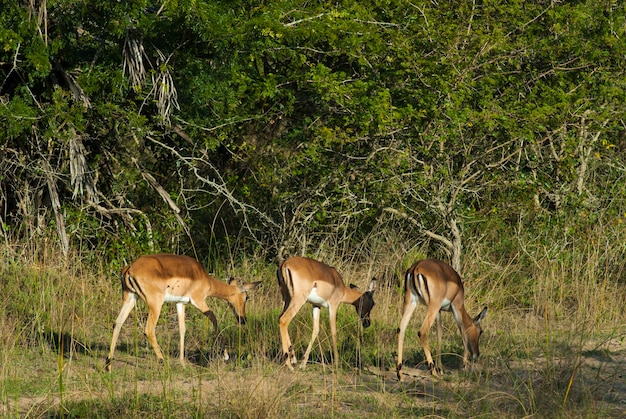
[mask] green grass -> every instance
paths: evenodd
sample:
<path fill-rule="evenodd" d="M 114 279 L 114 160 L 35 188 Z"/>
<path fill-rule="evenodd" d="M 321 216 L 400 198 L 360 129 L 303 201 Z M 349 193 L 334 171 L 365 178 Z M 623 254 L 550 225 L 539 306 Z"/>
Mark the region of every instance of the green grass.
<path fill-rule="evenodd" d="M 2 282 L 0 328 L 0 417 L 187 417 L 259 418 L 270 417 L 488 417 L 617 417 L 625 415 L 626 317 L 622 309 L 626 296 L 626 285 L 621 277 L 607 274 L 607 260 L 620 260 L 620 248 L 598 248 L 592 239 L 588 244 L 556 259 L 545 256 L 526 264 L 517 259 L 495 264 L 484 249 L 475 248 L 464 269 L 466 281 L 466 305 L 473 316 L 484 304 L 489 306 L 479 361 L 468 371 L 461 370 L 462 340 L 450 315 L 444 314 L 443 362 L 446 376 L 436 379 L 426 373 L 417 334 L 425 309 L 417 309 L 406 335 L 405 364 L 410 375 L 400 384 L 395 377 L 396 347 L 402 297 L 398 281 L 383 281 L 376 293 L 371 327 L 363 330 L 352 307 L 342 306 L 338 318 L 340 369 L 332 367 L 327 312 L 322 313 L 322 329 L 306 370 L 290 372 L 281 364 L 278 319 L 282 306 L 272 264 L 250 258 L 237 265 L 235 274 L 249 281 L 264 280 L 263 286 L 252 294 L 247 309 L 248 325 L 238 326 L 225 302 L 209 299 L 209 305 L 215 310 L 231 359 L 225 363 L 212 348 L 215 337 L 207 319 L 191 307 L 187 311 L 186 366 L 177 361 L 178 331 L 174 306 L 164 306 L 156 333 L 167 360 L 161 366 L 142 334 L 147 310 L 141 302 L 122 329 L 111 374 L 103 371 L 113 325 L 122 300 L 117 277 L 108 267 L 81 262 L 80 254 L 64 259 L 53 249 L 43 248 L 39 252 L 18 254 L 14 248 L 4 249 L 0 267 Z M 364 287 L 376 270 L 376 261 L 364 264 L 333 260 L 346 280 Z M 300 356 L 311 337 L 311 308 L 305 306 L 291 324 L 290 333 Z M 398 256 L 394 267 L 387 257 L 381 264 L 387 272 L 401 273 L 407 262 Z"/>

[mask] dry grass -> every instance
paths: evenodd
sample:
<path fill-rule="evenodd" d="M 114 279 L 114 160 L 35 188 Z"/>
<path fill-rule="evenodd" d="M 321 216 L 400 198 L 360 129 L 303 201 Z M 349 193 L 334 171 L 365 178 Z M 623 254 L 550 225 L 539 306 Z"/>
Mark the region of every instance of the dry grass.
<path fill-rule="evenodd" d="M 146 310 L 141 304 L 123 328 L 111 374 L 103 370 L 112 324 L 120 305 L 120 289 L 114 269 L 96 264 L 94 255 L 73 255 L 65 260 L 55 248 L 5 248 L 0 264 L 2 281 L 0 329 L 0 415 L 11 417 L 207 417 L 354 417 L 420 417 L 617 417 L 626 415 L 626 385 L 623 374 L 626 360 L 626 316 L 622 311 L 626 288 L 621 270 L 621 248 L 590 240 L 576 247 L 520 248 L 520 254 L 496 261 L 479 242 L 468 251 L 464 268 L 469 314 L 475 314 L 484 304 L 489 306 L 479 362 L 469 371 L 460 370 L 461 339 L 450 316 L 444 315 L 444 365 L 446 376 L 434 380 L 425 370 L 416 331 L 424 310 L 418 309 L 407 334 L 406 362 L 406 382 L 398 383 L 394 371 L 397 329 L 402 300 L 398 276 L 421 251 L 382 241 L 372 247 L 359 249 L 364 258 L 316 255 L 337 267 L 347 281 L 364 287 L 373 275 L 380 279 L 371 328 L 362 330 L 352 307 L 342 307 L 339 314 L 341 369 L 335 371 L 330 360 L 331 347 L 326 317 L 308 369 L 291 373 L 280 364 L 277 318 L 282 307 L 272 267 L 256 259 L 243 259 L 233 273 L 249 281 L 264 280 L 263 286 L 252 295 L 248 308 L 249 323 L 244 327 L 237 327 L 230 311 L 222 301 L 208 301 L 215 309 L 232 357 L 225 363 L 211 352 L 212 329 L 203 316 L 188 309 L 187 365 L 181 367 L 176 360 L 178 330 L 173 306 L 164 309 L 156 334 L 168 358 L 164 366 L 158 365 L 142 334 Z M 295 345 L 305 346 L 310 336 L 310 310 L 302 310 L 290 328 Z"/>

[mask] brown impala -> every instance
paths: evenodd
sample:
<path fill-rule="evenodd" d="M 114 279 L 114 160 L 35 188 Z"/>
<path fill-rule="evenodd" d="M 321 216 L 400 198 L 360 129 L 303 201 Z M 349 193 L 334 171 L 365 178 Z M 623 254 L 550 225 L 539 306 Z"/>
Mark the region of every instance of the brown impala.
<path fill-rule="evenodd" d="M 368 291 L 364 292 L 358 291 L 355 286 L 346 287 L 338 272 L 334 268 L 312 259 L 303 257 L 292 257 L 282 263 L 278 269 L 277 276 L 284 303 L 284 308 L 279 320 L 283 354 L 286 359 L 286 364 L 292 371 L 297 359 L 288 332 L 288 326 L 293 318 L 306 302 L 313 304 L 313 328 L 312 337 L 302 360 L 301 368 L 305 368 L 314 341 L 318 335 L 320 312 L 321 307 L 328 308 L 334 356 L 335 365 L 339 365 L 337 345 L 336 326 L 337 310 L 340 303 L 353 304 L 362 320 L 363 327 L 370 327 L 370 311 L 374 305 L 373 294 L 376 287 L 376 279 L 371 280 Z"/>
<path fill-rule="evenodd" d="M 404 335 L 412 314 L 419 302 L 427 306 L 426 316 L 418 333 L 425 354 L 429 369 L 434 376 L 442 374 L 441 363 L 441 326 L 440 311 L 450 311 L 454 316 L 462 337 L 464 348 L 463 365 L 467 367 L 470 353 L 474 361 L 479 355 L 479 341 L 482 331 L 480 323 L 486 316 L 487 306 L 473 320 L 467 312 L 464 305 L 464 288 L 459 274 L 449 265 L 438 260 L 426 259 L 415 263 L 407 271 L 405 277 L 405 294 L 402 319 L 398 331 L 398 350 L 397 377 L 401 380 Z M 437 341 L 439 353 L 435 364 L 432 357 L 428 341 L 429 332 L 436 319 L 437 323 Z"/>
<path fill-rule="evenodd" d="M 176 303 L 180 334 L 180 349 L 179 356 L 181 363 L 184 362 L 185 304 L 190 303 L 211 320 L 217 337 L 219 334 L 217 319 L 206 303 L 206 297 L 215 297 L 228 301 L 240 324 L 245 324 L 245 308 L 248 291 L 254 289 L 260 282 L 239 285 L 233 278 L 227 283 L 218 280 L 209 275 L 201 264 L 193 258 L 186 256 L 169 254 L 143 255 L 130 265 L 124 268 L 121 273 L 121 280 L 123 295 L 123 305 L 114 325 L 110 351 L 105 364 L 106 371 L 110 371 L 116 344 L 121 328 L 139 298 L 146 302 L 149 310 L 145 330 L 145 335 L 152 346 L 159 360 L 163 361 L 163 355 L 157 342 L 155 330 L 162 306 L 165 302 Z"/>

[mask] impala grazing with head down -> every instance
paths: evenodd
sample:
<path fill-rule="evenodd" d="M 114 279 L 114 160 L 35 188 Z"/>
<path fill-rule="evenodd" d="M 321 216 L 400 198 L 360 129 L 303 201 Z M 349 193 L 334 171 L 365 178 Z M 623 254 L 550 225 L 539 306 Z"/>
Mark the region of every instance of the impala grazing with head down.
<path fill-rule="evenodd" d="M 308 302 L 313 305 L 313 328 L 312 337 L 302 360 L 301 368 L 305 368 L 314 342 L 319 332 L 320 312 L 321 307 L 328 308 L 334 356 L 335 365 L 339 365 L 337 345 L 336 326 L 337 310 L 340 303 L 352 304 L 361 318 L 363 327 L 370 327 L 370 313 L 374 305 L 373 294 L 376 287 L 376 280 L 372 279 L 366 292 L 359 292 L 355 286 L 346 287 L 336 269 L 315 260 L 303 257 L 292 257 L 283 262 L 279 267 L 277 273 L 278 282 L 284 303 L 284 308 L 279 320 L 283 354 L 285 358 L 286 365 L 292 370 L 297 360 L 288 331 L 288 326 L 294 317 L 304 304 Z"/>
<path fill-rule="evenodd" d="M 209 275 L 201 264 L 193 258 L 181 255 L 166 254 L 142 255 L 130 265 L 122 269 L 121 276 L 123 299 L 123 305 L 114 325 L 110 351 L 105 364 L 106 371 L 110 371 L 116 344 L 121 328 L 139 298 L 146 302 L 149 310 L 145 329 L 145 335 L 152 346 L 159 360 L 163 361 L 163 355 L 156 339 L 155 329 L 163 303 L 176 303 L 180 334 L 180 348 L 179 357 L 184 364 L 185 304 L 190 303 L 201 311 L 212 322 L 216 335 L 219 336 L 217 319 L 206 303 L 206 297 L 215 297 L 228 301 L 240 324 L 245 324 L 246 319 L 245 310 L 247 292 L 255 288 L 260 282 L 240 284 L 233 278 L 227 283 L 218 280 Z"/>
<path fill-rule="evenodd" d="M 463 365 L 467 368 L 470 353 L 473 361 L 479 356 L 479 341 L 482 331 L 480 323 L 486 317 L 487 306 L 473 320 L 468 314 L 464 305 L 464 288 L 459 274 L 449 265 L 438 260 L 426 259 L 415 263 L 407 271 L 405 277 L 405 296 L 402 317 L 398 331 L 398 351 L 397 376 L 400 381 L 401 377 L 404 335 L 412 314 L 419 302 L 427 306 L 426 316 L 418 333 L 430 371 L 434 375 L 442 375 L 441 362 L 441 337 L 442 333 L 440 311 L 451 311 L 456 321 L 462 337 L 464 348 Z M 436 365 L 433 361 L 428 341 L 429 332 L 436 319 L 437 323 L 437 337 L 438 351 Z"/>

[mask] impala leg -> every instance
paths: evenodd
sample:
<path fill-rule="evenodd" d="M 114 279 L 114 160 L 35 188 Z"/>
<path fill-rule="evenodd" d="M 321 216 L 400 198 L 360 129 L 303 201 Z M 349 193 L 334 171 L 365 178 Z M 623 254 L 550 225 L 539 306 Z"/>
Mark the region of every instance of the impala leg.
<path fill-rule="evenodd" d="M 414 311 L 417 306 L 417 302 L 412 302 L 404 307 L 403 314 L 398 331 L 398 357 L 396 370 L 397 376 L 399 381 L 401 381 L 401 371 L 403 364 L 403 348 L 405 332 L 408 325 L 411 317 Z"/>
<path fill-rule="evenodd" d="M 279 326 L 281 335 L 282 349 L 286 364 L 289 369 L 293 371 L 293 365 L 297 364 L 297 360 L 288 331 L 288 326 L 303 304 L 293 304 L 293 300 L 291 300 L 291 304 L 282 314 L 279 319 Z"/>
<path fill-rule="evenodd" d="M 467 334 L 462 329 L 461 332 L 463 343 L 464 348 L 463 363 L 463 369 L 467 369 L 470 364 L 469 363 L 469 344 Z"/>
<path fill-rule="evenodd" d="M 122 325 L 123 325 L 136 303 L 136 295 L 128 293 L 124 293 L 123 300 L 123 304 L 119 314 L 114 324 L 113 333 L 110 350 L 105 362 L 105 371 L 111 371 L 111 361 L 112 361 L 116 345 Z"/>
<path fill-rule="evenodd" d="M 430 370 L 433 375 L 439 375 L 441 372 L 437 370 L 433 361 L 428 340 L 428 336 L 433 324 L 438 316 L 440 304 L 435 304 L 431 301 L 428 306 L 426 316 L 418 334 L 424 351 L 429 370 Z"/>
<path fill-rule="evenodd" d="M 329 320 L 331 332 L 331 335 L 333 346 L 334 363 L 337 368 L 339 367 L 340 361 L 338 353 L 337 336 L 337 329 L 336 325 L 337 313 L 336 308 L 329 305 Z"/>
<path fill-rule="evenodd" d="M 467 332 L 464 327 L 463 324 L 461 311 L 463 308 L 459 309 L 454 305 L 452 305 L 452 313 L 454 317 L 461 335 L 463 344 L 464 351 L 463 358 L 463 369 L 467 368 L 469 364 L 469 340 Z"/>
<path fill-rule="evenodd" d="M 437 354 L 435 358 L 435 369 L 438 373 L 442 373 L 442 327 L 441 312 L 438 312 L 436 318 L 437 350 Z"/>
<path fill-rule="evenodd" d="M 184 348 L 184 343 L 186 330 L 185 315 L 185 305 L 182 303 L 177 303 L 176 305 L 179 328 L 180 339 L 179 346 L 179 358 L 182 365 L 185 361 Z"/>
<path fill-rule="evenodd" d="M 224 360 L 228 360 L 229 356 L 224 344 L 222 335 L 221 334 L 216 317 L 212 310 L 208 309 L 203 314 L 210 320 L 213 326 L 215 335 L 216 345 L 218 349 L 218 354 L 223 357 Z"/>
<path fill-rule="evenodd" d="M 228 359 L 228 354 L 225 349 L 223 343 L 216 316 L 213 312 L 208 306 L 205 301 L 201 301 L 200 303 L 196 303 L 196 307 L 202 312 L 202 314 L 210 320 L 212 324 L 216 338 L 216 345 L 218 349 L 218 353 L 224 351 L 224 359 Z"/>
<path fill-rule="evenodd" d="M 302 364 L 301 362 L 300 368 L 303 369 L 305 368 L 314 342 L 317 337 L 319 332 L 320 322 L 320 307 L 314 306 L 313 309 L 313 327 L 311 340 L 309 344 L 303 357 Z"/>
<path fill-rule="evenodd" d="M 157 342 L 156 337 L 156 326 L 160 313 L 162 307 L 162 303 L 158 304 L 153 303 L 149 305 L 149 311 L 147 320 L 146 324 L 145 333 L 146 337 L 152 346 L 159 361 L 163 362 L 163 355 L 160 347 Z"/>

